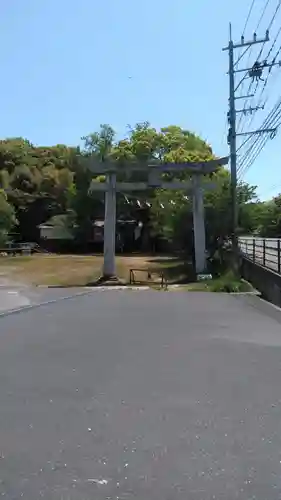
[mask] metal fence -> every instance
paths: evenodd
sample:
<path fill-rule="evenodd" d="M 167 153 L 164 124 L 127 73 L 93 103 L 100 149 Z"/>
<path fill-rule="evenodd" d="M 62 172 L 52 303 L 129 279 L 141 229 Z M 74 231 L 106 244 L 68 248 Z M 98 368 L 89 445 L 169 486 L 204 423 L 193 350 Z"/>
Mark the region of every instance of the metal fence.
<path fill-rule="evenodd" d="M 281 274 L 281 239 L 275 238 L 261 238 L 243 237 L 239 237 L 239 246 L 240 250 L 243 254 L 254 262 Z"/>

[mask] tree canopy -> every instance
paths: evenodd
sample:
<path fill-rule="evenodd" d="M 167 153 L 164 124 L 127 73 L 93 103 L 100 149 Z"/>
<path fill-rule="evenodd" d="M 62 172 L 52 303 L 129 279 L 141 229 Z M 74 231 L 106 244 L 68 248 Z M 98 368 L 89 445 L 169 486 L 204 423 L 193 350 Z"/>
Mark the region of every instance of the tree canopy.
<path fill-rule="evenodd" d="M 0 188 L 0 247 L 2 248 L 6 241 L 9 233 L 16 223 L 15 211 L 12 205 L 8 203 L 6 193 Z"/>
<path fill-rule="evenodd" d="M 93 175 L 80 160 L 84 157 L 94 156 L 101 161 L 109 159 L 120 164 L 137 161 L 148 162 L 154 160 L 163 162 L 200 161 L 216 158 L 211 146 L 194 133 L 173 125 L 157 130 L 146 121 L 128 129 L 126 138 L 118 139 L 111 125 L 102 124 L 99 130 L 82 137 L 82 147 L 71 147 L 61 144 L 53 146 L 35 146 L 29 141 L 20 137 L 3 139 L 0 144 L 0 230 L 2 239 L 12 230 L 17 231 L 22 240 L 37 241 L 39 236 L 38 225 L 50 218 L 57 215 L 67 214 L 76 232 L 76 237 L 82 241 L 86 234 L 94 218 L 103 216 L 104 210 L 103 196 L 98 193 L 90 193 L 89 188 Z M 157 234 L 175 243 L 180 249 L 192 240 L 192 201 L 189 193 L 154 190 L 147 193 L 136 193 L 136 199 L 147 202 L 149 226 L 152 234 Z M 281 230 L 281 195 L 267 203 L 260 203 L 256 195 L 256 187 L 241 182 L 238 187 L 239 217 L 240 232 L 249 233 L 258 232 L 263 235 L 280 236 Z M 228 170 L 221 168 L 212 178 L 216 188 L 205 191 L 205 203 L 208 246 L 212 244 L 218 237 L 228 238 L 230 234 L 230 192 L 229 187 L 230 179 Z M 126 196 L 120 195 L 118 199 L 118 212 L 133 210 L 133 203 L 129 208 Z M 136 180 L 142 179 L 142 173 L 132 172 L 128 175 Z M 187 173 L 178 175 L 178 178 L 188 177 Z"/>

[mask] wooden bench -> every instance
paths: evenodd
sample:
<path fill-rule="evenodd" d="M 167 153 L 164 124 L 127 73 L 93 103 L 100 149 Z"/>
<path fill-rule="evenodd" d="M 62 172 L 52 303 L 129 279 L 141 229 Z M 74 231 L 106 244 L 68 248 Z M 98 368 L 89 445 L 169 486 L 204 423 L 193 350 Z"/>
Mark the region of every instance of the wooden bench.
<path fill-rule="evenodd" d="M 156 284 L 160 283 L 161 288 L 166 289 L 168 288 L 168 285 L 167 280 L 163 272 L 162 272 L 158 270 L 149 269 L 137 268 L 131 268 L 130 271 L 130 283 L 131 285 L 142 284 Z M 146 274 L 146 280 L 137 280 L 135 274 L 135 273 L 139 273 L 141 272 Z M 154 274 L 155 275 L 160 279 L 158 281 L 154 281 L 153 278 Z"/>

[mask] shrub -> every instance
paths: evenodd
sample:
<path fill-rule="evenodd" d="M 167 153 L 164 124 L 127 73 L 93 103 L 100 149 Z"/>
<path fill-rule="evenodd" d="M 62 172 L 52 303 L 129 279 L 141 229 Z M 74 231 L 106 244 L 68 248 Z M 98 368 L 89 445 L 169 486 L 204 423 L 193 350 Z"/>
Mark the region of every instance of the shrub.
<path fill-rule="evenodd" d="M 241 280 L 237 275 L 235 275 L 233 271 L 228 271 L 223 275 L 212 283 L 210 283 L 210 291 L 215 292 L 221 292 L 234 293 L 248 291 L 249 289 L 249 285 Z"/>

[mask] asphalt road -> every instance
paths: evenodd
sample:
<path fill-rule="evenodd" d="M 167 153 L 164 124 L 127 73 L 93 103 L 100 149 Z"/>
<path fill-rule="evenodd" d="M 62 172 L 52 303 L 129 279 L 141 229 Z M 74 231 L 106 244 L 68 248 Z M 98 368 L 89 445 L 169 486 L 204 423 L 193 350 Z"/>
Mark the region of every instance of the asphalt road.
<path fill-rule="evenodd" d="M 123 500 L 205 500 L 226 499 L 277 500 L 281 495 L 281 323 L 277 321 L 279 313 L 270 306 L 261 309 L 259 299 L 215 294 L 152 292 L 95 291 L 91 294 L 57 302 L 0 318 L 0 496 L 7 499 L 96 500 L 116 499 Z M 276 319 L 268 311 L 276 311 Z"/>

